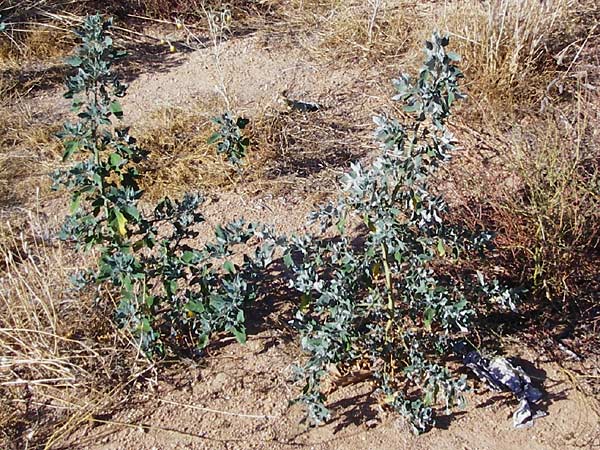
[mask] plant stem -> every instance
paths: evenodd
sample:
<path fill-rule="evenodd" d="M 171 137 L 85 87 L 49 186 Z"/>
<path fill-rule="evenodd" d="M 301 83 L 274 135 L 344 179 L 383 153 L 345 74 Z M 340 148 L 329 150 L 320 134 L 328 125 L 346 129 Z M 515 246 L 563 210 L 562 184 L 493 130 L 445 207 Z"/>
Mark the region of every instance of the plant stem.
<path fill-rule="evenodd" d="M 388 321 L 386 325 L 386 342 L 389 338 L 388 334 L 394 319 L 394 310 L 395 308 L 393 298 L 393 294 L 392 275 L 390 267 L 388 261 L 388 252 L 387 245 L 384 243 L 381 244 L 382 254 L 382 259 L 384 270 L 385 278 L 385 282 L 387 290 L 387 297 L 388 301 L 387 308 L 389 313 L 389 317 Z"/>

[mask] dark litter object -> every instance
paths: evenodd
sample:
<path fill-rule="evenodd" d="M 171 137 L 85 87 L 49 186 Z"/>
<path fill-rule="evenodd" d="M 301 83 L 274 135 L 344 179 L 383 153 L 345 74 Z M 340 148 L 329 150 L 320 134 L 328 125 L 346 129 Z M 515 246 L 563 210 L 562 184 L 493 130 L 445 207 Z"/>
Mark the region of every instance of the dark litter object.
<path fill-rule="evenodd" d="M 463 363 L 475 373 L 479 378 L 487 383 L 492 390 L 499 391 L 511 392 L 520 400 L 519 405 L 513 416 L 513 424 L 515 428 L 522 428 L 531 427 L 535 419 L 546 415 L 546 413 L 540 409 L 540 402 L 543 396 L 542 392 L 531 384 L 531 379 L 520 366 L 511 364 L 506 358 L 500 357 L 496 357 L 491 360 L 482 356 L 478 351 L 470 351 L 463 357 Z"/>
<path fill-rule="evenodd" d="M 281 93 L 288 108 L 288 109 L 305 113 L 308 112 L 315 112 L 323 109 L 323 106 L 317 103 L 313 102 L 297 100 L 289 98 L 287 90 L 285 90 Z"/>
<path fill-rule="evenodd" d="M 286 99 L 286 103 L 288 107 L 292 110 L 303 112 L 315 112 L 321 110 L 322 106 L 316 103 L 294 100 Z"/>

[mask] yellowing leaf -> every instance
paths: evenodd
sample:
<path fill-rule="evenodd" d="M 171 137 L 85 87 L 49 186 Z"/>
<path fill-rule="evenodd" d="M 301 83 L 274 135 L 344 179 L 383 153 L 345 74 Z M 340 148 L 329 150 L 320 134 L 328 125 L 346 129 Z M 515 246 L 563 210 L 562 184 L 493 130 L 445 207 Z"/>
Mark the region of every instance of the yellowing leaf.
<path fill-rule="evenodd" d="M 125 236 L 127 232 L 126 227 L 127 220 L 125 217 L 119 210 L 115 211 L 115 216 L 117 224 L 117 229 L 120 235 Z"/>
<path fill-rule="evenodd" d="M 381 273 L 381 264 L 379 263 L 377 263 L 373 265 L 372 270 L 372 274 L 374 278 L 378 277 Z"/>

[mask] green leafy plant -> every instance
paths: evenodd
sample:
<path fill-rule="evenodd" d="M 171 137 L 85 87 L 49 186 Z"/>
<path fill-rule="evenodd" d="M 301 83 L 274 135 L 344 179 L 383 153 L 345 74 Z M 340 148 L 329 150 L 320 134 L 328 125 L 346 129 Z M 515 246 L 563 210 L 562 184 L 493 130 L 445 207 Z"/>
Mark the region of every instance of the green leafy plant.
<path fill-rule="evenodd" d="M 197 245 L 200 235 L 196 227 L 205 221 L 200 209 L 202 197 L 196 194 L 187 194 L 180 200 L 165 198 L 152 208 L 142 203 L 144 193 L 137 184 L 139 176 L 136 165 L 146 156 L 126 129 L 113 126 L 112 117 L 121 118 L 123 113 L 117 98 L 124 96 L 126 88 L 111 70 L 113 62 L 123 55 L 115 50 L 109 31 L 113 22 L 97 15 L 86 18 L 78 34 L 83 43 L 68 62 L 77 72 L 67 80 L 67 98 L 72 98 L 72 108 L 79 120 L 74 123 L 66 123 L 60 136 L 64 144 L 64 159 L 79 158 L 75 164 L 54 174 L 55 188 L 67 188 L 71 195 L 70 213 L 63 226 L 61 237 L 88 251 L 95 248 L 99 255 L 97 267 L 74 277 L 78 287 L 96 286 L 99 300 L 116 298 L 115 317 L 119 324 L 130 331 L 147 356 L 206 347 L 212 334 L 222 331 L 230 332 L 242 343 L 245 339 L 245 305 L 255 297 L 258 286 L 258 273 L 270 263 L 275 243 L 268 229 L 240 220 L 215 228 L 213 239 Z M 242 255 L 233 263 L 238 244 L 256 244 L 254 255 Z"/>
<path fill-rule="evenodd" d="M 446 51 L 448 38 L 435 34 L 426 44 L 426 60 L 416 80 L 404 75 L 393 82 L 398 94 L 393 99 L 405 102 L 405 111 L 412 115 L 412 120 L 405 124 L 389 117 L 375 117 L 376 137 L 381 144 L 382 153 L 369 168 L 355 163 L 342 180 L 343 194 L 337 202 L 332 202 L 312 214 L 309 222 L 320 224 L 319 234 L 291 238 L 284 260 L 293 273 L 292 286 L 301 293 L 301 302 L 293 322 L 301 333 L 301 346 L 308 354 L 308 360 L 298 371 L 306 382 L 300 400 L 307 405 L 310 419 L 318 424 L 329 417 L 322 382 L 332 367 L 344 374 L 356 369 L 367 370 L 378 386 L 382 402 L 407 417 L 416 432 L 423 432 L 435 423 L 434 407 L 441 401 L 446 410 L 462 402 L 462 393 L 467 387 L 465 377 L 453 377 L 447 365 L 453 344 L 468 332 L 474 312 L 468 301 L 492 297 L 513 306 L 514 296 L 499 285 L 486 283 L 481 272 L 466 279 L 456 279 L 443 270 L 465 255 L 483 251 L 490 243 L 491 233 L 471 233 L 443 221 L 448 206 L 432 185 L 437 168 L 447 161 L 453 148 L 453 137 L 445 126 L 454 102 L 462 98 L 458 83 L 462 75 L 456 64 L 459 55 Z"/>
<path fill-rule="evenodd" d="M 217 152 L 224 155 L 230 163 L 237 167 L 242 163 L 246 156 L 247 150 L 250 144 L 249 138 L 244 135 L 243 131 L 250 121 L 245 118 L 239 117 L 234 120 L 230 112 L 226 112 L 220 116 L 212 119 L 213 123 L 217 125 L 219 129 L 209 137 L 208 144 L 217 144 Z"/>

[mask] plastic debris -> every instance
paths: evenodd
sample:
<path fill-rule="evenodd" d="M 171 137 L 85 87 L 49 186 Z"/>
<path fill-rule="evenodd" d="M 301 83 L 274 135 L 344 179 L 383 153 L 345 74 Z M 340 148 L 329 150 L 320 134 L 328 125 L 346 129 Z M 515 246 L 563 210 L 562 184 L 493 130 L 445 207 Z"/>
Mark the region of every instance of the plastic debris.
<path fill-rule="evenodd" d="M 513 424 L 515 428 L 524 428 L 532 426 L 535 419 L 547 415 L 541 408 L 540 402 L 543 396 L 542 392 L 531 384 L 531 379 L 520 366 L 511 364 L 506 358 L 500 357 L 496 357 L 490 360 L 484 357 L 478 351 L 471 351 L 466 354 L 463 359 L 463 363 L 475 373 L 479 378 L 487 383 L 492 390 L 499 391 L 511 392 L 520 400 L 519 405 L 513 415 Z"/>

